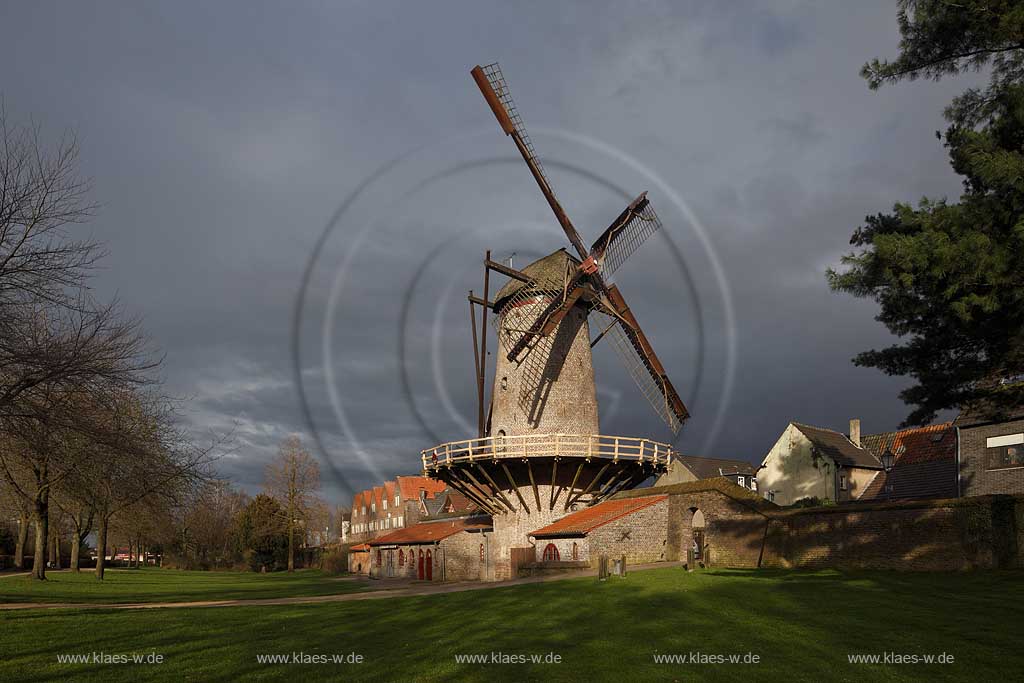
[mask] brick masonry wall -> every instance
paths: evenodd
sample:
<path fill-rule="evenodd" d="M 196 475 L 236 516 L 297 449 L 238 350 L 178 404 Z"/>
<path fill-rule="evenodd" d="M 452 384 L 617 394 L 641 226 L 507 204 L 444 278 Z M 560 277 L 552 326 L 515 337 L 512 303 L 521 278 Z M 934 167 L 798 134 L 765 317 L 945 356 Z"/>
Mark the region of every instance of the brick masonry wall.
<path fill-rule="evenodd" d="M 666 561 L 668 550 L 668 523 L 669 501 L 664 500 L 622 517 L 591 531 L 587 536 L 588 543 L 587 558 L 595 567 L 600 554 L 606 554 L 610 559 L 619 558 L 625 554 L 627 565 L 634 564 Z"/>
<path fill-rule="evenodd" d="M 1019 521 L 1024 503 L 1021 499 L 980 497 L 979 498 L 872 506 L 833 508 L 812 508 L 773 514 L 765 550 L 763 566 L 791 568 L 833 567 L 854 569 L 951 570 L 1021 566 Z"/>
<path fill-rule="evenodd" d="M 998 424 L 964 428 L 960 429 L 960 471 L 961 495 L 970 496 L 997 494 L 1024 495 L 1024 468 L 988 470 L 986 460 L 986 442 L 987 438 L 1024 432 L 1024 419 Z"/>
<path fill-rule="evenodd" d="M 705 542 L 709 547 L 710 563 L 716 566 L 757 567 L 766 526 L 766 517 L 755 510 L 715 490 L 669 496 L 667 537 L 668 545 L 666 556 L 668 560 L 685 561 L 693 542 L 693 520 L 697 509 L 703 514 Z"/>
<path fill-rule="evenodd" d="M 576 560 L 577 561 L 586 561 L 590 560 L 588 539 L 584 537 L 567 537 L 563 538 L 548 538 L 536 539 L 535 554 L 535 562 L 543 562 L 543 554 L 548 544 L 553 544 L 557 548 L 559 555 L 559 561 L 564 562 Z M 576 549 L 576 558 L 573 557 L 573 548 L 574 544 Z"/>
<path fill-rule="evenodd" d="M 538 485 L 538 492 L 543 503 L 540 510 L 534 509 L 528 514 L 516 503 L 517 514 L 508 513 L 493 515 L 494 531 L 493 535 L 492 558 L 494 569 L 494 579 L 499 581 L 513 578 L 511 566 L 511 548 L 531 548 L 535 542 L 529 537 L 530 533 L 554 522 L 571 513 L 563 509 L 563 503 L 568 492 L 562 491 L 552 510 L 548 509 L 552 488 L 548 485 Z M 533 487 L 521 487 L 520 494 L 528 501 L 534 501 Z M 511 500 L 518 500 L 513 494 L 506 492 L 505 496 Z"/>

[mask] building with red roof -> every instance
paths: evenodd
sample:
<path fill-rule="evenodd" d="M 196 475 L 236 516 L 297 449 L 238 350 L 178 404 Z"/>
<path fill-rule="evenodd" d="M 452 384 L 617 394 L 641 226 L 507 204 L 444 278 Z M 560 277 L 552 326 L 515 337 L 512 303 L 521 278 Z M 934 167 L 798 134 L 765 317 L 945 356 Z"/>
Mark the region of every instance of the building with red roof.
<path fill-rule="evenodd" d="M 655 562 L 665 560 L 665 543 L 668 521 L 668 496 L 663 494 L 619 499 L 613 498 L 570 514 L 529 534 L 535 541 L 536 563 L 549 564 L 577 563 L 581 566 L 594 565 L 600 553 L 615 558 L 625 557 L 627 564 Z"/>
<path fill-rule="evenodd" d="M 490 516 L 467 516 L 423 522 L 384 534 L 370 541 L 370 578 L 400 578 L 433 581 L 487 580 L 491 574 L 490 549 L 493 527 Z"/>

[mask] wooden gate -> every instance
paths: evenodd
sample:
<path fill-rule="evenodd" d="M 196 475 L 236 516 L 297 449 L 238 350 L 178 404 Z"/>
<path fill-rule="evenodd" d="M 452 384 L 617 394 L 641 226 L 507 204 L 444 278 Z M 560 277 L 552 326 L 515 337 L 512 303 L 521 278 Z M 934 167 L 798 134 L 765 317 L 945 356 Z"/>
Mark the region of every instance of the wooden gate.
<path fill-rule="evenodd" d="M 519 568 L 536 562 L 535 549 L 532 547 L 514 547 L 510 549 L 510 578 L 517 578 L 518 574 Z"/>

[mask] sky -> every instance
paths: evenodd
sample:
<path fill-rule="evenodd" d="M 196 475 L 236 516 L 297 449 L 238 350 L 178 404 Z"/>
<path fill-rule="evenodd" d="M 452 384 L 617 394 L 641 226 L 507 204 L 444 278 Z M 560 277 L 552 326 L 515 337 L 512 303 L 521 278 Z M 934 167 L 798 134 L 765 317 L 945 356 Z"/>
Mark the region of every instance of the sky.
<path fill-rule="evenodd" d="M 230 433 L 232 448 L 218 463 L 221 473 L 252 493 L 260 490 L 265 466 L 286 436 L 298 433 L 321 461 L 324 496 L 345 504 L 353 489 L 420 470 L 420 449 L 474 436 L 476 407 L 467 290 L 482 291 L 484 250 L 518 267 L 568 244 L 510 141 L 501 133 L 468 73 L 474 65 L 498 61 L 559 198 L 588 244 L 644 189 L 665 225 L 614 276 L 692 413 L 677 438 L 658 420 L 603 342 L 594 349 L 602 432 L 668 441 L 689 454 L 760 461 L 791 420 L 845 431 L 850 418 L 860 418 L 864 434 L 894 429 L 909 412 L 897 396 L 907 381 L 850 363 L 855 353 L 893 343 L 872 302 L 829 291 L 824 272 L 850 250 L 849 237 L 867 215 L 890 210 L 897 201 L 959 196 L 960 185 L 934 132 L 945 128 L 941 110 L 971 79 L 908 83 L 871 92 L 857 72 L 870 57 L 895 57 L 898 41 L 895 2 L 792 2 L 503 3 L 475 2 L 118 3 L 7 2 L 0 11 L 0 91 L 9 121 L 38 123 L 51 141 L 72 130 L 81 143 L 81 168 L 101 209 L 86 230 L 110 251 L 92 287 L 139 317 L 166 358 L 161 372 L 169 391 L 185 399 L 183 417 L 200 441 Z"/>

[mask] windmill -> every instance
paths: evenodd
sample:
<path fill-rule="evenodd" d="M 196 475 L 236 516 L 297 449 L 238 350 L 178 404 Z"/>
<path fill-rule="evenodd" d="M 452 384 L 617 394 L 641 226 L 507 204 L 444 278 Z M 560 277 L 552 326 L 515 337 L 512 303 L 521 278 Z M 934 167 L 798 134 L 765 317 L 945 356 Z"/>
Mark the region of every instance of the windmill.
<path fill-rule="evenodd" d="M 518 270 L 485 256 L 483 299 L 469 293 L 478 399 L 478 438 L 439 445 L 421 452 L 424 473 L 447 482 L 494 516 L 496 579 L 513 575 L 517 548 L 527 553 L 530 530 L 561 517 L 580 506 L 593 504 L 665 470 L 674 452 L 669 445 L 647 439 L 600 435 L 591 348 L 607 336 L 646 399 L 675 435 L 689 414 L 619 288 L 607 280 L 662 224 L 644 192 L 631 202 L 588 248 L 557 199 L 497 63 L 472 69 L 471 74 L 505 134 L 512 138 L 576 255 L 561 249 Z M 501 350 L 496 356 L 490 411 L 484 409 L 487 318 L 492 311 Z M 490 272 L 508 277 L 508 282 L 490 299 Z M 600 322 L 600 332 L 591 340 L 590 317 Z M 476 309 L 483 308 L 478 341 Z"/>
<path fill-rule="evenodd" d="M 498 335 L 507 361 L 520 367 L 519 407 L 535 417 L 545 389 L 545 371 L 551 368 L 551 356 L 559 326 L 571 312 L 596 313 L 605 320 L 600 333 L 591 343 L 591 347 L 608 335 L 638 388 L 675 435 L 689 414 L 656 354 L 618 287 L 606 280 L 662 225 L 644 191 L 629 204 L 588 248 L 558 201 L 514 103 L 499 66 L 492 64 L 486 67 L 476 66 L 471 73 L 503 131 L 512 138 L 579 259 L 570 256 L 550 258 L 564 263 L 547 263 L 542 267 L 517 271 L 506 267 L 492 268 L 495 264 L 487 258 L 484 266 L 510 276 L 516 284 L 505 288 L 496 296 Z"/>

